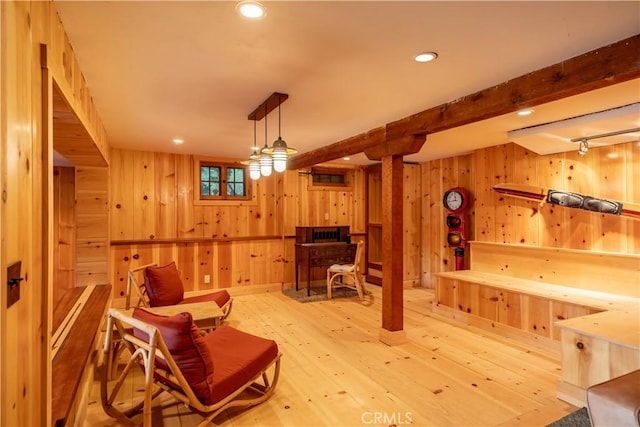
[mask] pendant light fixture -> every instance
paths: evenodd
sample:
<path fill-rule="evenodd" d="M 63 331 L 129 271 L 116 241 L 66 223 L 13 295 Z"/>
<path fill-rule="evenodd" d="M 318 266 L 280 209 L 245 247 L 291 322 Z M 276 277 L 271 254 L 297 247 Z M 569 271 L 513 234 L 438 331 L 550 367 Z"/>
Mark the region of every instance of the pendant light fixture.
<path fill-rule="evenodd" d="M 264 117 L 265 121 L 265 142 L 264 146 L 261 151 L 259 162 L 260 166 L 260 171 L 261 175 L 266 177 L 271 175 L 272 171 L 273 164 L 273 160 L 267 142 L 267 107 L 265 103 L 265 113 Z"/>
<path fill-rule="evenodd" d="M 282 172 L 286 170 L 289 155 L 297 153 L 295 149 L 288 147 L 281 135 L 281 104 L 288 99 L 288 94 L 274 92 L 248 116 L 248 119 L 254 121 L 254 151 L 247 164 L 252 165 L 252 161 L 257 161 L 257 166 L 250 167 L 250 175 L 252 179 L 257 179 L 257 169 L 261 176 L 270 176 L 274 169 L 278 172 Z M 267 115 L 278 107 L 278 139 L 274 142 L 272 147 L 267 146 L 268 134 Z M 265 137 L 264 146 L 260 149 L 257 148 L 255 142 L 255 123 L 263 118 L 265 119 Z"/>
<path fill-rule="evenodd" d="M 271 151 L 273 161 L 273 165 L 276 172 L 282 172 L 286 170 L 288 157 L 291 154 L 297 153 L 297 150 L 288 147 L 285 141 L 281 137 L 281 98 L 278 98 L 278 138 L 273 144 Z"/>
<path fill-rule="evenodd" d="M 256 126 L 257 122 L 254 118 L 254 139 L 251 156 L 249 158 L 249 162 L 248 167 L 251 180 L 256 180 L 260 178 L 261 174 L 260 168 L 260 164 L 259 159 L 260 161 L 259 147 L 257 146 L 256 133 Z"/>

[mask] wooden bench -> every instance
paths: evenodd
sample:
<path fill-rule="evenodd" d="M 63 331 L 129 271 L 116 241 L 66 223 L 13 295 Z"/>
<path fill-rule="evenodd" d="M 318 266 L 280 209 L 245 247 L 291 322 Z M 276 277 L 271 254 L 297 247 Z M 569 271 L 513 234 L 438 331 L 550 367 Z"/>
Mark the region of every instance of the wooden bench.
<path fill-rule="evenodd" d="M 558 396 L 574 404 L 583 404 L 586 387 L 640 367 L 640 255 L 589 251 L 483 242 L 470 242 L 470 270 L 437 273 L 436 296 L 433 312 L 478 327 L 494 331 L 504 336 L 562 357 L 563 378 L 558 388 Z"/>

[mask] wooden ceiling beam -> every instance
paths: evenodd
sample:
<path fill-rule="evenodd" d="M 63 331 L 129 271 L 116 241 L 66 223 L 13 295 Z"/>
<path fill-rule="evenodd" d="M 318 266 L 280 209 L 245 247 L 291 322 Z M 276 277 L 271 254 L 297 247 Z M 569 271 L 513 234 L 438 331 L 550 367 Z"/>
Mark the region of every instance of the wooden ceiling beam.
<path fill-rule="evenodd" d="M 323 147 L 291 157 L 288 161 L 287 169 L 299 169 L 315 165 L 321 163 L 360 153 L 370 147 L 374 147 L 385 142 L 385 127 L 379 127 L 369 131 Z"/>
<path fill-rule="evenodd" d="M 284 102 L 288 99 L 288 94 L 274 92 L 248 116 L 248 120 L 252 120 L 259 121 Z"/>
<path fill-rule="evenodd" d="M 297 155 L 289 159 L 288 168 L 297 169 L 367 151 L 377 158 L 379 154 L 376 145 L 409 137 L 430 134 L 516 111 L 526 107 L 532 107 L 620 83 L 640 77 L 640 34 L 575 57 L 466 96 L 454 101 L 437 106 L 372 130 L 318 149 Z"/>
<path fill-rule="evenodd" d="M 404 155 L 413 154 L 419 152 L 426 140 L 426 135 L 422 134 L 420 135 L 409 135 L 393 140 L 388 139 L 378 144 L 367 147 L 363 150 L 366 156 L 371 160 L 381 161 L 383 157 L 397 155 Z"/>
<path fill-rule="evenodd" d="M 626 81 L 640 77 L 640 34 L 513 79 L 493 87 L 482 90 L 449 103 L 438 106 L 386 125 L 387 138 L 393 139 L 412 134 L 435 133 L 460 126 L 543 104 Z"/>

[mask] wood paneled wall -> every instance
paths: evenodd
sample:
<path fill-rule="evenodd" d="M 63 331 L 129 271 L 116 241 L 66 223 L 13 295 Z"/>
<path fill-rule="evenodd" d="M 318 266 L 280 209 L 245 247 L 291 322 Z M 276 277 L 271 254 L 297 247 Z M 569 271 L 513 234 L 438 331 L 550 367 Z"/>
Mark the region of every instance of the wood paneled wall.
<path fill-rule="evenodd" d="M 421 226 L 422 244 L 421 256 L 422 270 L 422 286 L 433 288 L 432 273 L 443 271 L 455 270 L 455 263 L 453 249 L 449 248 L 446 242 L 447 229 L 446 222 L 446 212 L 442 203 L 444 191 L 454 187 L 463 187 L 473 194 L 475 180 L 472 171 L 472 165 L 473 155 L 465 155 L 427 162 L 421 165 L 422 207 L 422 222 Z M 475 217 L 472 204 L 471 208 L 466 211 L 464 216 L 465 222 L 466 237 L 469 241 L 474 239 L 474 227 Z"/>
<path fill-rule="evenodd" d="M 422 242 L 422 211 L 421 188 L 421 169 L 420 165 L 414 164 L 404 164 L 403 169 L 404 180 L 403 187 L 403 228 L 403 281 L 405 285 L 416 286 L 420 286 L 421 282 L 422 262 L 421 264 Z"/>
<path fill-rule="evenodd" d="M 428 162 L 422 165 L 423 213 L 423 285 L 433 287 L 431 273 L 454 270 L 453 251 L 446 247 L 445 211 L 442 205 L 442 194 L 448 188 L 459 185 L 471 191 L 475 199 L 467 214 L 467 235 L 470 240 L 628 253 L 640 253 L 640 222 L 629 218 L 555 206 L 502 196 L 491 189 L 497 183 L 511 182 L 569 191 L 612 200 L 635 202 L 640 201 L 640 145 L 636 142 L 591 148 L 586 156 L 579 156 L 576 151 L 541 156 L 512 143 L 478 150 L 469 155 Z"/>
<path fill-rule="evenodd" d="M 351 233 L 365 233 L 365 174 L 363 168 L 355 167 L 334 166 L 327 164 L 327 167 L 339 167 L 346 168 L 346 174 L 345 178 L 348 184 L 347 188 L 324 186 L 315 187 L 311 185 L 311 177 L 304 171 L 287 171 L 284 175 L 282 182 L 282 191 L 283 209 L 285 214 L 283 223 L 285 235 L 295 235 L 295 226 L 318 226 L 349 225 Z"/>
<path fill-rule="evenodd" d="M 250 202 L 214 202 L 202 204 L 194 203 L 194 190 L 193 185 L 194 161 L 193 156 L 176 154 L 147 152 L 113 149 L 111 153 L 110 178 L 111 184 L 111 229 L 110 236 L 112 240 L 142 240 L 198 238 L 216 238 L 281 235 L 280 220 L 278 213 L 277 180 L 276 175 L 256 181 Z"/>
<path fill-rule="evenodd" d="M 76 262 L 76 286 L 83 286 L 109 283 L 109 201 L 108 197 L 109 179 L 109 171 L 107 167 L 84 167 L 76 167 L 76 227 L 77 239 Z"/>
<path fill-rule="evenodd" d="M 54 240 L 53 269 L 53 276 L 54 284 L 53 289 L 52 304 L 54 308 L 64 293 L 75 286 L 76 250 L 76 227 L 75 208 L 76 204 L 75 189 L 75 167 L 54 167 L 53 182 L 53 204 L 54 208 L 53 233 Z"/>
<path fill-rule="evenodd" d="M 354 166 L 347 170 L 348 189 L 324 187 L 309 189 L 309 176 L 291 170 L 255 181 L 251 201 L 206 203 L 194 200 L 194 157 L 189 155 L 158 153 L 113 149 L 111 153 L 110 177 L 111 187 L 110 199 L 111 225 L 110 229 L 112 262 L 110 276 L 116 298 L 124 296 L 127 270 L 150 263 L 162 264 L 175 259 L 185 282 L 185 289 L 197 291 L 206 289 L 256 285 L 292 285 L 295 276 L 294 257 L 295 225 L 349 225 L 353 233 L 364 233 L 364 170 Z M 204 283 L 204 275 L 212 276 L 209 284 Z"/>
<path fill-rule="evenodd" d="M 6 268 L 8 264 L 20 260 L 22 264 L 22 281 L 20 300 L 7 309 L 6 292 L 0 292 L 0 425 L 22 426 L 51 425 L 51 368 L 50 362 L 51 306 L 53 298 L 53 178 L 51 122 L 52 113 L 46 109 L 51 105 L 53 78 L 79 116 L 102 151 L 107 154 L 108 143 L 69 42 L 52 3 L 47 1 L 1 1 L 0 6 L 0 85 L 0 187 L 3 193 L 1 205 L 0 282 L 6 283 Z M 46 46 L 46 64 L 42 63 L 43 55 L 42 45 Z"/>

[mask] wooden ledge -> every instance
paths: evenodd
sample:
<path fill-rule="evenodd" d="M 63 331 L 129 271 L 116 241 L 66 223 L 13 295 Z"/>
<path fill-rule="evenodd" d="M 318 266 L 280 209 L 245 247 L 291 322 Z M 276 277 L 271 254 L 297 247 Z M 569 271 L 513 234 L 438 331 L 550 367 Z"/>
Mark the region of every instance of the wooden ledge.
<path fill-rule="evenodd" d="M 603 310 L 611 310 L 624 309 L 638 305 L 640 300 L 636 298 L 609 293 L 588 290 L 507 276 L 491 273 L 487 273 L 470 270 L 455 271 L 435 273 L 436 276 L 447 279 L 463 281 L 538 297 Z"/>
<path fill-rule="evenodd" d="M 78 396 L 84 372 L 88 364 L 92 362 L 92 354 L 98 343 L 101 327 L 110 303 L 111 285 L 99 285 L 90 287 L 71 289 L 69 298 L 63 297 L 63 303 L 58 305 L 54 310 L 53 316 L 57 325 L 55 332 L 61 342 L 52 361 L 52 421 L 54 426 L 65 425 L 72 414 L 72 409 Z M 71 311 L 76 311 L 77 315 L 72 322 L 65 322 L 60 319 L 65 319 L 70 307 L 76 307 Z M 82 295 L 85 290 L 86 301 L 81 307 L 76 306 L 76 302 Z M 61 334 L 61 329 L 66 329 L 65 334 Z"/>

